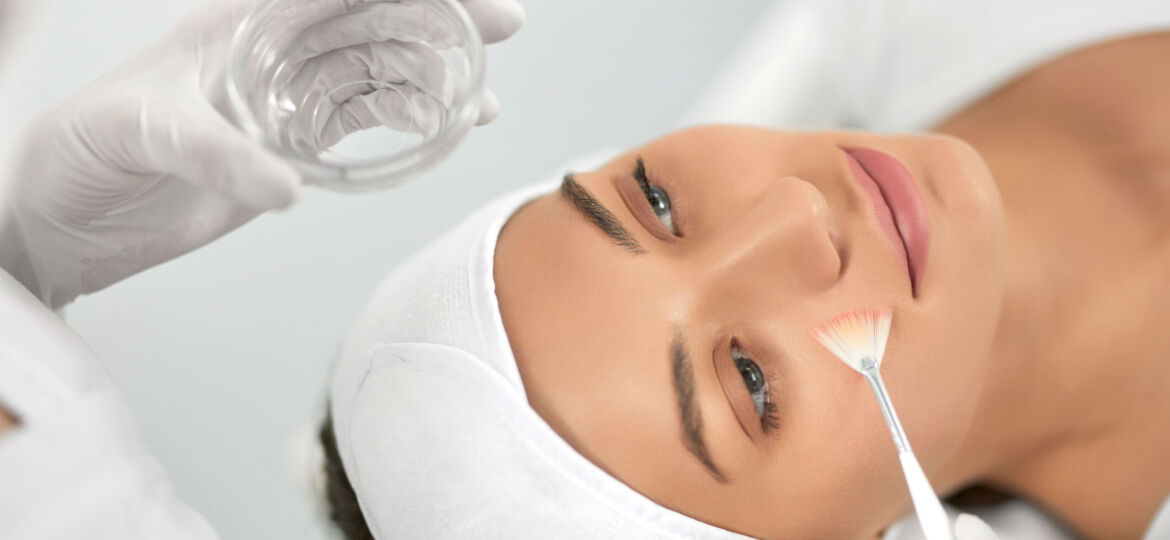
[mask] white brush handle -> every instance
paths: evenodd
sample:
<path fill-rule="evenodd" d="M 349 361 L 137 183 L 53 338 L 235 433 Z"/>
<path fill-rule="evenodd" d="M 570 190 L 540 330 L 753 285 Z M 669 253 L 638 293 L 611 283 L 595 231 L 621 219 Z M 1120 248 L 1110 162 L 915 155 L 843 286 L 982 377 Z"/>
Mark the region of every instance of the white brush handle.
<path fill-rule="evenodd" d="M 913 452 L 907 437 L 886 390 L 875 361 L 867 358 L 861 363 L 866 367 L 862 372 L 869 384 L 877 400 L 895 443 L 918 519 L 927 540 L 953 540 L 949 519 Z"/>
<path fill-rule="evenodd" d="M 898 453 L 912 500 L 920 525 L 927 540 L 953 540 L 949 518 L 928 480 L 913 452 L 909 449 Z"/>

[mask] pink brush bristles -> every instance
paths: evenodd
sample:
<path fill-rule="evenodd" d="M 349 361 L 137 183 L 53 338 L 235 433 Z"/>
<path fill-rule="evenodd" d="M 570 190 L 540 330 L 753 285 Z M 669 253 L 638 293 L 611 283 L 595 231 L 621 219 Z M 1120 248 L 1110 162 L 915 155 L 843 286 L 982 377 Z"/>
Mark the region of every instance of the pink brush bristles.
<path fill-rule="evenodd" d="M 886 345 L 892 320 L 892 310 L 888 308 L 875 310 L 857 310 L 841 313 L 814 329 L 814 338 L 841 360 L 857 371 L 862 371 L 862 360 L 868 357 L 873 359 L 876 365 L 880 365 Z"/>

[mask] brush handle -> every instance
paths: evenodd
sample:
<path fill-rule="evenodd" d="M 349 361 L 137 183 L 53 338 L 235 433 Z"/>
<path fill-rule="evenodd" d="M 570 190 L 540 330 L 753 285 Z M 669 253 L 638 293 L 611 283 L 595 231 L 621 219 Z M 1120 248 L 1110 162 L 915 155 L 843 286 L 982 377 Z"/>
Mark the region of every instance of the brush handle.
<path fill-rule="evenodd" d="M 922 469 L 911 448 L 907 437 L 888 395 L 875 362 L 863 363 L 866 367 L 862 372 L 870 386 L 878 402 L 897 449 L 906 481 L 919 522 L 927 540 L 953 540 L 949 519 L 938 498 Z"/>
<path fill-rule="evenodd" d="M 954 540 L 950 525 L 950 519 L 930 484 L 913 452 L 909 450 L 898 453 L 919 523 L 927 540 Z"/>
<path fill-rule="evenodd" d="M 900 454 L 911 451 L 910 444 L 886 390 L 883 381 L 876 365 L 867 363 L 867 368 L 862 372 L 877 400 L 882 413 L 893 438 L 897 452 Z"/>

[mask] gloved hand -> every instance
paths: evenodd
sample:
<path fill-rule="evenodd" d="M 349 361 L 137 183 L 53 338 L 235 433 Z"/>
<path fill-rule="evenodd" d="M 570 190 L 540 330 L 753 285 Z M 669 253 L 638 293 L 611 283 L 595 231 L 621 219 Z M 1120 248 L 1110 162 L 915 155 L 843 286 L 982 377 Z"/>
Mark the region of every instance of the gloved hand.
<path fill-rule="evenodd" d="M 953 529 L 955 540 L 999 540 L 998 536 L 988 525 L 975 515 L 964 513 L 958 516 L 954 522 Z"/>
<path fill-rule="evenodd" d="M 236 129 L 228 119 L 224 72 L 233 31 L 259 0 L 213 0 L 186 16 L 170 33 L 102 78 L 40 114 L 26 130 L 16 155 L 6 213 L 0 210 L 0 265 L 48 305 L 55 308 L 210 242 L 268 210 L 290 206 L 298 196 L 301 181 L 295 170 Z M 487 42 L 498 41 L 514 33 L 523 22 L 523 11 L 514 0 L 461 0 Z M 339 48 L 365 47 L 402 33 L 401 27 L 367 23 L 356 32 L 321 35 L 317 59 Z M 353 62 L 322 62 L 309 59 L 301 66 L 307 80 L 321 80 L 353 68 Z M 427 71 L 425 54 L 398 61 L 390 74 L 425 89 L 428 83 L 411 77 Z M 364 127 L 368 120 L 340 110 L 333 130 L 350 131 Z M 492 120 L 498 108 L 494 97 L 485 93 L 481 122 Z M 373 47 L 375 55 L 394 51 Z M 391 8 L 386 22 L 397 21 Z M 408 9 L 411 0 L 401 0 L 401 8 Z"/>

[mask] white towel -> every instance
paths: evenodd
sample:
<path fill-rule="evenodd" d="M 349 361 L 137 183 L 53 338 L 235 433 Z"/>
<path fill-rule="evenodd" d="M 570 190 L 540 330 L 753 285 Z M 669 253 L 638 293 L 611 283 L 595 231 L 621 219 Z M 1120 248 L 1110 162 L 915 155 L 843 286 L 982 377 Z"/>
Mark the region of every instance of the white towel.
<path fill-rule="evenodd" d="M 498 199 L 482 209 L 392 273 L 380 287 L 343 347 L 332 388 L 332 411 L 340 455 L 370 529 L 377 538 L 745 538 L 659 506 L 601 470 L 563 441 L 530 406 L 499 313 L 493 277 L 495 242 L 506 220 L 524 203 L 557 187 L 546 182 Z"/>

